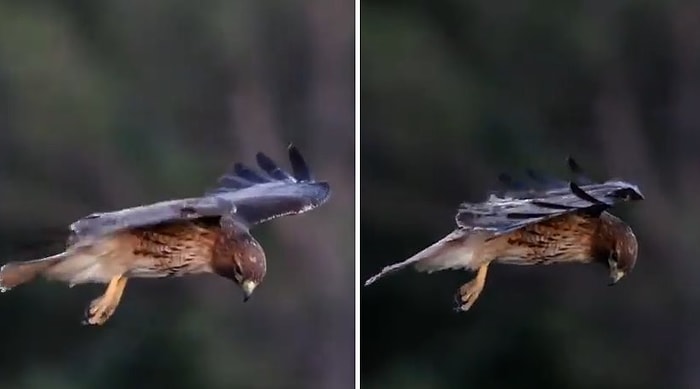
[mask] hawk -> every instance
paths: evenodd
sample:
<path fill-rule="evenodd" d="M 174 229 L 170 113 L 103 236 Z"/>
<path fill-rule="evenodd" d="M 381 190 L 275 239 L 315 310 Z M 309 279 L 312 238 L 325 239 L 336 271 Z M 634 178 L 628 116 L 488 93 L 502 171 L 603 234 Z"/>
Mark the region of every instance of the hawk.
<path fill-rule="evenodd" d="M 111 212 L 91 214 L 72 223 L 65 251 L 46 258 L 22 262 L 10 262 L 0 268 L 0 290 L 5 291 L 33 280 L 39 276 L 67 283 L 71 286 L 87 283 L 107 283 L 105 294 L 92 301 L 85 313 L 84 325 L 102 325 L 112 316 L 119 303 L 129 278 L 159 278 L 212 273 L 231 280 L 241 287 L 246 302 L 266 274 L 266 257 L 263 248 L 251 234 L 250 229 L 258 224 L 283 216 L 303 213 L 322 205 L 331 196 L 329 183 L 314 180 L 308 167 L 298 149 L 290 145 L 288 150 L 292 173 L 283 170 L 271 159 L 263 153 L 257 153 L 256 158 L 262 172 L 258 172 L 240 163 L 235 163 L 232 170 L 219 178 L 217 186 L 198 197 L 165 201 Z"/>
<path fill-rule="evenodd" d="M 391 273 L 410 266 L 427 273 L 449 269 L 464 269 L 476 272 L 472 280 L 460 287 L 455 297 L 458 311 L 470 310 L 484 288 L 489 265 L 493 262 L 518 265 L 532 265 L 562 263 L 597 263 L 607 266 L 612 285 L 632 270 L 636 262 L 638 247 L 637 240 L 630 226 L 607 210 L 622 202 L 641 200 L 645 198 L 636 185 L 621 180 L 608 180 L 604 182 L 594 182 L 584 176 L 578 164 L 570 156 L 567 163 L 575 178 L 569 182 L 546 178 L 528 169 L 529 185 L 516 182 L 509 176 L 501 174 L 500 181 L 506 185 L 506 190 L 492 192 L 487 200 L 479 203 L 461 203 L 455 217 L 457 228 L 442 239 L 406 260 L 386 267 L 365 282 L 366 286 Z"/>

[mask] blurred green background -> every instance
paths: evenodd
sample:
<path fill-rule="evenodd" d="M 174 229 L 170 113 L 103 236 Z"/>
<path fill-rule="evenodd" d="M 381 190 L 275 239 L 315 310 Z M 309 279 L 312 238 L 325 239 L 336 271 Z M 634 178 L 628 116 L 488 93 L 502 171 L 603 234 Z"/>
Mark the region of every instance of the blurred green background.
<path fill-rule="evenodd" d="M 700 240 L 698 236 L 700 177 L 700 3 L 649 1 L 470 1 L 364 0 L 361 6 L 361 281 L 365 280 L 385 265 L 405 259 L 452 231 L 459 202 L 483 200 L 500 172 L 523 173 L 526 167 L 566 175 L 565 157 L 571 153 L 594 178 L 620 177 L 639 184 L 647 200 L 613 210 L 632 225 L 641 244 L 636 269 L 615 287 L 609 287 L 605 270 L 592 266 L 519 267 L 500 265 L 491 268 L 485 290 L 469 313 L 453 313 L 453 293 L 472 276 L 468 272 L 448 271 L 428 275 L 405 270 L 361 290 L 361 383 L 364 388 L 700 388 Z"/>
<path fill-rule="evenodd" d="M 65 0 L 60 1 L 0 1 L 0 257 L 3 262 L 47 255 L 62 250 L 68 223 L 91 212 L 111 210 L 166 199 L 197 195 L 214 184 L 219 175 L 235 161 L 254 163 L 255 152 L 263 151 L 287 167 L 286 146 L 291 141 L 300 148 L 318 179 L 330 181 L 333 193 L 328 203 L 314 212 L 276 220 L 255 230 L 268 255 L 268 276 L 249 303 L 242 304 L 240 291 L 232 282 L 213 276 L 163 280 L 131 280 L 119 308 L 104 328 L 81 327 L 83 308 L 105 288 L 95 285 L 74 287 L 45 282 L 24 286 L 0 296 L 0 388 L 352 388 L 354 384 L 354 15 L 352 2 L 336 0 L 322 2 Z"/>

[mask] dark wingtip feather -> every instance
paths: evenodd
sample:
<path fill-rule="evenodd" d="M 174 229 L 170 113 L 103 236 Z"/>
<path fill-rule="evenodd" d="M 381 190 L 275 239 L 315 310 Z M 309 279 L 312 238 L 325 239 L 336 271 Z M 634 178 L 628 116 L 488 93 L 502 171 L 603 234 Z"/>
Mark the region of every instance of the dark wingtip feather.
<path fill-rule="evenodd" d="M 288 148 L 289 156 L 294 176 L 298 181 L 312 181 L 311 173 L 303 157 L 299 151 L 294 145 L 290 144 Z"/>
<path fill-rule="evenodd" d="M 283 171 L 272 159 L 262 152 L 258 152 L 256 155 L 256 159 L 258 164 L 263 171 L 267 174 L 274 179 L 279 180 L 286 180 L 292 178 L 288 174 Z"/>
<path fill-rule="evenodd" d="M 579 174 L 583 174 L 582 170 L 580 166 L 574 158 L 570 155 L 568 156 L 567 157 L 567 164 L 572 173 Z"/>
<path fill-rule="evenodd" d="M 206 191 L 205 194 L 212 195 L 229 192 L 275 181 L 280 181 L 289 183 L 298 182 L 308 183 L 313 181 L 310 170 L 301 154 L 291 142 L 288 146 L 289 157 L 291 165 L 291 172 L 282 168 L 271 158 L 262 152 L 256 153 L 256 158 L 257 164 L 260 170 L 251 168 L 243 163 L 237 162 L 224 175 L 220 176 L 217 182 L 217 187 Z"/>
<path fill-rule="evenodd" d="M 587 176 L 579 164 L 572 156 L 567 156 L 567 164 L 570 170 L 573 174 L 574 180 L 581 185 L 585 185 L 593 183 L 593 180 L 587 177 Z"/>
<path fill-rule="evenodd" d="M 574 195 L 575 195 L 581 199 L 589 202 L 595 205 L 608 206 L 608 204 L 592 196 L 586 192 L 574 182 L 570 182 L 570 188 Z"/>
<path fill-rule="evenodd" d="M 250 181 L 254 183 L 263 183 L 269 181 L 245 165 L 241 163 L 234 163 L 234 173 L 238 176 L 246 180 Z"/>

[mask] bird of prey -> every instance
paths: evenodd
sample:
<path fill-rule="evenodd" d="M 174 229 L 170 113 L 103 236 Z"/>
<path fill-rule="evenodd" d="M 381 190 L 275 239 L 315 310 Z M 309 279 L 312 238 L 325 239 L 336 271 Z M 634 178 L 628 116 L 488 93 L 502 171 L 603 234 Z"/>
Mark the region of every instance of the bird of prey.
<path fill-rule="evenodd" d="M 471 281 L 461 286 L 455 296 L 457 312 L 470 310 L 484 288 L 489 264 L 494 263 L 525 265 L 564 263 L 599 263 L 607 267 L 613 285 L 633 269 L 637 258 L 638 244 L 632 229 L 625 222 L 607 211 L 618 203 L 645 198 L 636 185 L 621 180 L 608 180 L 604 182 L 594 182 L 584 176 L 578 164 L 570 156 L 567 163 L 575 178 L 569 182 L 547 178 L 528 169 L 529 185 L 516 182 L 508 175 L 500 175 L 500 181 L 506 185 L 506 190 L 491 192 L 487 200 L 479 203 L 461 203 L 455 216 L 457 228 L 445 237 L 406 260 L 386 267 L 365 282 L 366 286 L 391 273 L 410 266 L 427 273 L 449 269 L 465 269 L 476 273 Z"/>
<path fill-rule="evenodd" d="M 111 317 L 119 303 L 129 278 L 157 278 L 206 273 L 213 273 L 231 280 L 241 287 L 246 301 L 266 275 L 266 257 L 263 249 L 249 231 L 253 226 L 278 217 L 306 212 L 325 203 L 330 195 L 329 183 L 314 180 L 308 167 L 298 150 L 290 144 L 288 151 L 293 173 L 283 170 L 265 154 L 259 152 L 256 157 L 260 173 L 240 163 L 234 164 L 233 169 L 218 180 L 218 186 L 198 197 L 166 201 L 111 212 L 91 214 L 71 224 L 66 251 L 46 258 L 22 262 L 10 262 L 0 268 L 0 290 L 5 291 L 41 276 L 73 285 L 87 283 L 108 283 L 105 293 L 92 301 L 86 311 L 84 324 L 102 325 Z"/>

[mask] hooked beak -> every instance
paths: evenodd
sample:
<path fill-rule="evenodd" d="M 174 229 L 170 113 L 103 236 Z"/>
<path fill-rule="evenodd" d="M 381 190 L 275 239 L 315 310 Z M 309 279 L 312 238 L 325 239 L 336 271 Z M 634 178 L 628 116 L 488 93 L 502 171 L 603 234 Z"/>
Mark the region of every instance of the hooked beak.
<path fill-rule="evenodd" d="M 609 284 L 610 286 L 614 285 L 625 275 L 624 271 L 618 269 L 617 265 L 618 264 L 612 261 L 609 261 L 610 277 L 611 281 Z"/>
<path fill-rule="evenodd" d="M 246 302 L 249 300 L 253 292 L 257 285 L 254 281 L 249 280 L 245 280 L 241 285 L 242 288 L 244 293 L 244 297 L 243 301 Z"/>

